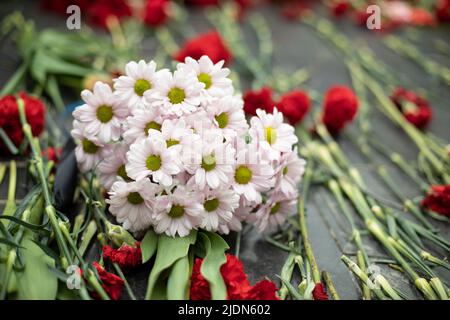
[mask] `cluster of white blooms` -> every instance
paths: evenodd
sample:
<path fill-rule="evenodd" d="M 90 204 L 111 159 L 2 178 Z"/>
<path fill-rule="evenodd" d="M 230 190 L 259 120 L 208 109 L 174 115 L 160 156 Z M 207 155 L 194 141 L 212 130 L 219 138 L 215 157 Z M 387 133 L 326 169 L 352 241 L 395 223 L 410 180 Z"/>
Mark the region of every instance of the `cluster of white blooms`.
<path fill-rule="evenodd" d="M 173 72 L 167 69 L 157 70 L 155 62 L 130 62 L 126 65 L 125 74 L 114 80 L 114 89 L 100 81 L 95 84 L 93 91 L 84 90 L 81 95 L 85 103 L 73 112 L 74 118 L 72 135 L 77 142 L 76 155 L 81 172 L 94 171 L 105 189 L 109 191 L 109 210 L 124 227 L 133 232 L 141 231 L 153 227 L 156 232 L 174 236 L 185 236 L 193 229 L 200 228 L 225 234 L 241 230 L 244 221 L 254 224 L 261 232 L 275 230 L 283 223 L 288 215 L 296 212 L 297 186 L 304 171 L 305 161 L 298 157 L 296 145 L 298 140 L 293 127 L 283 122 L 283 115 L 275 109 L 272 115 L 258 109 L 257 116 L 251 118 L 250 126 L 245 117 L 242 97 L 234 94 L 229 68 L 223 68 L 223 62 L 214 64 L 206 55 L 197 60 L 187 58 L 184 63 L 179 63 Z"/>

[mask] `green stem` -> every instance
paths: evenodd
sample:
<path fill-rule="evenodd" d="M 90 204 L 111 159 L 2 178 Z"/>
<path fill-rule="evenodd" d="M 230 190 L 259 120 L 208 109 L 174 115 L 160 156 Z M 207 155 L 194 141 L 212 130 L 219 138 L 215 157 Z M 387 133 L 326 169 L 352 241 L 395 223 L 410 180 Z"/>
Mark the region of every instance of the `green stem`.
<path fill-rule="evenodd" d="M 325 271 L 322 271 L 322 276 L 324 280 L 326 287 L 331 296 L 333 300 L 340 300 L 340 298 L 336 290 L 331 277 L 329 273 Z"/>

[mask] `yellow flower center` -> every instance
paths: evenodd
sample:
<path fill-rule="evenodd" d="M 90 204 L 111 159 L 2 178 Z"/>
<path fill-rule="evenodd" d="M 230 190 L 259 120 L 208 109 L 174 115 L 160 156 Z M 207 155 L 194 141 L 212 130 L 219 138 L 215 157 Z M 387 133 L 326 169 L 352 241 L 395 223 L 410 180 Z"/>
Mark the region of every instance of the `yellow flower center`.
<path fill-rule="evenodd" d="M 204 202 L 204 209 L 208 212 L 212 212 L 216 210 L 219 206 L 219 200 L 216 198 L 212 199 L 211 199 Z"/>
<path fill-rule="evenodd" d="M 168 95 L 169 101 L 173 104 L 178 104 L 184 101 L 185 97 L 185 91 L 182 89 L 177 87 L 173 87 L 168 93 Z"/>
<path fill-rule="evenodd" d="M 240 166 L 236 169 L 235 174 L 235 181 L 240 184 L 246 184 L 250 182 L 252 178 L 252 172 L 248 167 L 244 166 Z"/>
<path fill-rule="evenodd" d="M 130 181 L 130 179 L 127 174 L 126 169 L 124 164 L 120 166 L 117 171 L 117 175 L 124 179 L 126 181 Z"/>
<path fill-rule="evenodd" d="M 203 157 L 202 161 L 202 165 L 201 165 L 203 169 L 207 172 L 213 170 L 216 166 L 216 160 L 214 156 L 215 155 L 208 155 L 204 157 Z"/>
<path fill-rule="evenodd" d="M 179 205 L 172 205 L 172 206 L 168 214 L 171 218 L 176 219 L 182 217 L 184 214 L 184 207 Z"/>
<path fill-rule="evenodd" d="M 279 210 L 281 206 L 281 205 L 278 201 L 271 209 L 270 213 L 271 215 L 277 213 Z"/>
<path fill-rule="evenodd" d="M 166 144 L 168 148 L 172 146 L 177 145 L 180 143 L 178 140 L 172 139 L 168 139 L 170 140 L 166 140 Z"/>
<path fill-rule="evenodd" d="M 288 167 L 287 166 L 283 168 L 282 174 L 285 175 L 288 173 Z"/>
<path fill-rule="evenodd" d="M 143 203 L 144 201 L 144 200 L 138 192 L 131 192 L 127 197 L 128 202 L 134 205 L 138 205 Z"/>
<path fill-rule="evenodd" d="M 228 124 L 228 114 L 224 112 L 223 112 L 216 116 L 215 115 L 215 120 L 218 122 L 219 128 L 225 128 Z"/>
<path fill-rule="evenodd" d="M 152 129 L 159 131 L 161 130 L 161 125 L 158 123 L 154 121 L 149 122 L 146 126 L 145 125 L 144 131 L 147 136 L 149 134 L 149 130 Z"/>
<path fill-rule="evenodd" d="M 105 123 L 107 123 L 112 119 L 113 115 L 113 110 L 111 106 L 106 105 L 102 105 L 98 107 L 96 112 L 97 118 L 100 122 Z"/>
<path fill-rule="evenodd" d="M 98 146 L 94 144 L 94 143 L 87 139 L 84 139 L 82 142 L 83 151 L 86 153 L 91 154 L 95 154 L 98 150 Z"/>
<path fill-rule="evenodd" d="M 212 83 L 212 79 L 210 75 L 205 73 L 202 73 L 198 75 L 198 80 L 203 83 L 205 84 L 205 89 L 209 89 L 211 87 Z"/>
<path fill-rule="evenodd" d="M 140 96 L 143 96 L 144 92 L 150 89 L 151 89 L 151 84 L 148 80 L 144 79 L 139 79 L 135 82 L 134 89 L 135 93 Z"/>
<path fill-rule="evenodd" d="M 161 160 L 160 156 L 154 155 L 149 155 L 146 161 L 146 165 L 149 170 L 152 171 L 156 171 L 160 169 L 161 165 Z"/>
<path fill-rule="evenodd" d="M 271 145 L 275 143 L 277 138 L 277 133 L 275 129 L 271 127 L 267 127 L 266 129 L 265 127 L 265 137 L 268 143 Z"/>

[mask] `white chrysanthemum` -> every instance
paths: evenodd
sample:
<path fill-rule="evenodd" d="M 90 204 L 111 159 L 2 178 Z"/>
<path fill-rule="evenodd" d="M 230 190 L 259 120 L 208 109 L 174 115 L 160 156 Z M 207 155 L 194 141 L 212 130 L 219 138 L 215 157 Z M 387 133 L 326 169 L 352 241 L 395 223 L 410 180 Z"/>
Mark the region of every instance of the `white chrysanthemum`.
<path fill-rule="evenodd" d="M 158 200 L 154 225 L 155 232 L 160 233 L 165 233 L 170 236 L 175 237 L 177 234 L 181 237 L 187 236 L 192 229 L 197 229 L 200 224 L 202 219 L 201 215 L 202 209 L 198 201 L 195 201 L 195 194 L 186 190 L 184 186 L 177 186 L 174 192 L 158 198 L 164 198 L 164 200 Z"/>
<path fill-rule="evenodd" d="M 128 151 L 127 156 L 128 163 L 126 165 L 126 171 L 130 178 L 137 180 L 151 176 L 152 180 L 166 186 L 172 185 L 173 179 L 172 175 L 178 174 L 180 170 L 178 163 L 176 151 L 166 146 L 166 141 L 149 136 L 149 137 L 140 140 L 130 146 L 130 151 Z"/>
<path fill-rule="evenodd" d="M 239 205 L 239 197 L 232 189 L 218 189 L 214 190 L 208 190 L 201 199 L 202 203 L 202 220 L 200 227 L 208 231 L 218 231 L 219 225 L 223 225 L 227 226 L 231 221 L 235 210 Z"/>
<path fill-rule="evenodd" d="M 204 88 L 202 90 L 202 96 L 207 103 L 212 102 L 215 98 L 219 98 L 224 96 L 233 94 L 234 90 L 231 79 L 228 78 L 230 71 L 228 68 L 222 68 L 224 64 L 223 60 L 215 64 L 211 60 L 208 56 L 204 55 L 198 61 L 190 57 L 185 58 L 185 63 L 179 63 L 177 67 L 180 70 L 187 72 L 194 72 L 200 82 L 204 84 Z"/>
<path fill-rule="evenodd" d="M 155 108 L 143 109 L 145 108 L 136 108 L 132 110 L 132 115 L 127 118 L 126 124 L 124 130 L 123 136 L 124 140 L 131 144 L 139 139 L 143 138 L 148 136 L 149 129 L 160 130 L 163 120 L 160 114 L 159 109 Z"/>
<path fill-rule="evenodd" d="M 282 152 L 288 152 L 292 150 L 292 146 L 298 142 L 298 139 L 292 126 L 283 122 L 283 114 L 274 107 L 273 114 L 267 113 L 263 110 L 259 109 L 256 111 L 257 115 L 251 118 L 251 122 L 250 135 L 254 138 L 258 139 L 260 146 L 271 160 L 279 160 L 280 154 Z"/>
<path fill-rule="evenodd" d="M 281 157 L 280 163 L 277 168 L 275 176 L 276 180 L 274 192 L 277 193 L 281 193 L 285 196 L 290 198 L 292 197 L 296 197 L 298 193 L 297 186 L 301 179 L 305 171 L 306 161 L 298 156 L 297 148 L 294 148 L 294 150 L 288 153 L 284 153 Z"/>
<path fill-rule="evenodd" d="M 231 230 L 232 231 L 238 232 L 242 231 L 242 222 L 244 222 L 247 218 L 250 213 L 253 209 L 253 207 L 252 206 L 248 206 L 244 203 L 246 202 L 243 197 L 244 196 L 241 196 L 239 202 L 239 206 L 235 210 L 230 221 L 228 223 L 224 224 L 219 224 L 218 228 L 218 232 L 222 234 L 229 234 Z"/>
<path fill-rule="evenodd" d="M 245 200 L 251 203 L 261 203 L 262 200 L 261 193 L 267 191 L 274 186 L 274 171 L 271 165 L 263 160 L 258 151 L 258 150 L 251 146 L 247 149 L 239 150 L 237 154 L 237 162 L 234 167 L 232 186 L 236 193 L 244 196 Z"/>
<path fill-rule="evenodd" d="M 163 114 L 181 116 L 184 114 L 189 114 L 194 112 L 199 108 L 201 100 L 200 95 L 203 85 L 198 80 L 194 73 L 185 71 L 178 70 L 173 73 L 166 73 L 162 74 L 158 82 L 155 86 L 155 91 L 146 93 L 144 95 L 147 102 L 154 108 L 159 108 Z"/>
<path fill-rule="evenodd" d="M 211 130 L 204 133 L 201 143 L 191 149 L 192 154 L 191 163 L 185 165 L 186 170 L 193 176 L 187 185 L 196 185 L 198 189 L 202 189 L 208 186 L 213 189 L 225 186 L 229 184 L 235 161 L 234 159 L 235 151 L 231 144 L 224 141 L 223 135 L 217 130 Z"/>
<path fill-rule="evenodd" d="M 79 169 L 83 173 L 95 168 L 100 162 L 108 152 L 109 146 L 106 146 L 96 137 L 87 138 L 85 130 L 85 124 L 82 123 L 74 119 L 73 124 L 73 128 L 71 134 L 74 139 L 77 146 L 75 149 L 75 153 Z"/>
<path fill-rule="evenodd" d="M 110 205 L 109 210 L 119 223 L 122 223 L 125 229 L 135 232 L 147 229 L 153 223 L 153 205 L 152 201 L 155 196 L 155 185 L 151 183 L 149 179 L 143 179 L 135 182 L 116 181 L 109 192 L 109 198 L 105 201 Z"/>
<path fill-rule="evenodd" d="M 167 119 L 163 121 L 160 131 L 149 131 L 149 136 L 166 141 L 167 147 L 170 148 L 174 148 L 178 149 L 183 148 L 184 144 L 188 144 L 189 138 L 193 133 L 193 131 L 187 127 L 185 121 L 182 119 L 175 119 L 171 120 Z"/>
<path fill-rule="evenodd" d="M 86 104 L 79 107 L 73 112 L 74 117 L 79 121 L 85 123 L 85 131 L 89 138 L 96 137 L 102 142 L 107 143 L 119 140 L 121 133 L 121 125 L 125 120 L 128 115 L 128 110 L 127 106 L 119 101 L 113 94 L 110 86 L 101 82 L 96 82 L 92 92 L 88 90 L 83 90 L 81 95 Z"/>
<path fill-rule="evenodd" d="M 278 230 L 282 226 L 285 221 L 287 217 L 295 213 L 297 209 L 297 198 L 288 198 L 277 196 L 272 196 L 266 203 L 260 206 L 256 212 L 251 214 L 247 217 L 247 221 L 257 227 L 259 232 L 265 232 L 270 233 Z"/>
<path fill-rule="evenodd" d="M 126 154 L 129 150 L 129 146 L 124 142 L 118 142 L 112 146 L 103 160 L 99 164 L 96 171 L 99 177 L 100 182 L 105 189 L 109 190 L 114 183 L 118 180 L 123 181 L 129 181 L 130 179 L 126 172 L 125 165 L 127 161 L 126 158 Z"/>
<path fill-rule="evenodd" d="M 145 93 L 152 93 L 161 74 L 170 73 L 166 68 L 156 72 L 156 63 L 153 61 L 146 63 L 143 59 L 138 62 L 132 61 L 126 64 L 125 69 L 125 74 L 114 80 L 114 85 L 115 93 L 119 99 L 127 104 L 132 109 L 145 104 L 144 96 Z"/>
<path fill-rule="evenodd" d="M 233 96 L 226 96 L 217 100 L 212 104 L 207 107 L 207 111 L 208 115 L 212 120 L 216 128 L 220 129 L 225 137 L 230 138 L 240 135 L 248 130 L 248 126 L 243 109 L 243 101 L 241 97 Z"/>

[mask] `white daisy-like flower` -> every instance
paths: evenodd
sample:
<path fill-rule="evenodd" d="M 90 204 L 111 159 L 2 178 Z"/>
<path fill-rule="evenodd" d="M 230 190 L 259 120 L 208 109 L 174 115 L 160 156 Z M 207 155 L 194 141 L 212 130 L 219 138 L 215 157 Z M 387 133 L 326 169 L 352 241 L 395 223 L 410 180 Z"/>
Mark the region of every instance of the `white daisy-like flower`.
<path fill-rule="evenodd" d="M 152 200 L 155 196 L 155 185 L 151 183 L 149 179 L 142 179 L 142 180 L 130 182 L 116 181 L 109 192 L 109 198 L 105 201 L 110 205 L 109 210 L 119 223 L 122 223 L 125 229 L 135 232 L 147 229 L 153 223 L 153 205 Z"/>
<path fill-rule="evenodd" d="M 230 143 L 224 141 L 223 135 L 217 130 L 211 130 L 204 133 L 204 134 L 200 144 L 191 149 L 192 154 L 191 163 L 185 165 L 186 170 L 193 175 L 187 185 L 196 185 L 198 189 L 202 189 L 208 186 L 213 189 L 225 186 L 229 184 L 233 170 L 235 150 Z"/>
<path fill-rule="evenodd" d="M 175 115 L 180 117 L 184 114 L 189 114 L 195 112 L 199 107 L 201 102 L 200 95 L 203 85 L 203 84 L 199 82 L 194 72 L 188 71 L 177 70 L 173 73 L 166 73 L 162 74 L 157 84 L 155 84 L 155 91 L 153 92 L 144 93 L 146 101 L 154 108 L 160 108 L 161 112 L 166 115 Z"/>
<path fill-rule="evenodd" d="M 245 200 L 250 203 L 261 203 L 262 199 L 261 192 L 267 191 L 274 186 L 274 171 L 271 165 L 260 157 L 257 148 L 256 150 L 253 145 L 247 149 L 239 150 L 237 154 L 237 162 L 234 167 L 233 172 L 233 177 L 232 186 L 236 193 L 243 195 Z"/>
<path fill-rule="evenodd" d="M 167 119 L 163 121 L 160 131 L 149 131 L 149 136 L 166 141 L 167 147 L 179 149 L 183 147 L 186 142 L 187 145 L 189 138 L 193 133 L 192 129 L 189 129 L 183 119 L 175 119 L 171 120 Z"/>
<path fill-rule="evenodd" d="M 71 134 L 74 139 L 77 146 L 75 149 L 75 153 L 78 165 L 80 171 L 84 173 L 96 167 L 108 152 L 109 146 L 103 144 L 96 136 L 88 138 L 85 131 L 85 124 L 82 123 L 74 119 L 73 124 L 73 128 Z"/>
<path fill-rule="evenodd" d="M 129 177 L 135 180 L 139 180 L 150 176 L 154 182 L 160 183 L 164 186 L 168 186 L 172 185 L 173 179 L 172 175 L 178 174 L 180 170 L 177 159 L 177 154 L 175 150 L 171 148 L 167 148 L 166 141 L 150 136 L 149 137 L 142 139 L 131 145 L 127 155 L 126 171 Z"/>
<path fill-rule="evenodd" d="M 124 140 L 131 144 L 139 139 L 147 137 L 150 129 L 161 130 L 163 119 L 160 114 L 159 109 L 155 108 L 136 108 L 132 110 L 132 115 L 127 118 L 126 124 L 124 130 L 123 136 Z"/>
<path fill-rule="evenodd" d="M 90 137 L 97 137 L 101 142 L 106 143 L 119 140 L 121 133 L 121 125 L 125 120 L 128 115 L 128 109 L 126 105 L 118 100 L 114 95 L 109 85 L 101 82 L 96 82 L 92 92 L 88 90 L 83 90 L 81 95 L 86 104 L 79 107 L 73 112 L 74 117 L 79 121 L 85 123 L 85 128 L 86 134 Z"/>
<path fill-rule="evenodd" d="M 100 182 L 105 189 L 109 190 L 114 183 L 118 180 L 125 181 L 131 181 L 126 172 L 125 165 L 127 161 L 126 154 L 129 149 L 129 145 L 124 142 L 118 142 L 111 147 L 108 153 L 105 157 L 99 164 L 96 171 L 99 177 Z"/>
<path fill-rule="evenodd" d="M 126 64 L 125 69 L 125 74 L 114 80 L 114 85 L 115 93 L 120 100 L 126 102 L 131 109 L 145 104 L 144 95 L 146 93 L 151 93 L 154 91 L 155 85 L 159 80 L 160 74 L 169 73 L 169 69 L 164 69 L 156 71 L 157 66 L 153 60 L 148 63 L 141 59 L 139 62 L 132 61 Z"/>
<path fill-rule="evenodd" d="M 198 61 L 190 57 L 185 58 L 185 63 L 179 63 L 177 67 L 180 70 L 195 73 L 199 81 L 204 84 L 204 88 L 202 90 L 202 96 L 206 103 L 211 103 L 214 99 L 233 94 L 234 90 L 231 79 L 228 78 L 230 71 L 228 68 L 223 68 L 224 62 L 223 60 L 215 64 L 211 60 L 208 56 L 204 55 Z"/>
<path fill-rule="evenodd" d="M 208 116 L 212 119 L 214 126 L 222 131 L 224 136 L 228 138 L 231 138 L 241 134 L 247 131 L 249 127 L 247 122 L 245 116 L 243 109 L 243 101 L 241 97 L 233 96 L 226 96 L 217 100 L 213 103 L 207 107 Z"/>
<path fill-rule="evenodd" d="M 213 190 L 209 189 L 201 198 L 202 204 L 202 220 L 200 227 L 208 231 L 218 231 L 219 225 L 223 225 L 227 226 L 231 221 L 233 217 L 233 213 L 238 207 L 240 198 L 232 189 L 219 189 Z"/>
<path fill-rule="evenodd" d="M 258 231 L 262 233 L 270 233 L 278 230 L 284 223 L 287 217 L 295 213 L 297 209 L 297 198 L 288 198 L 277 196 L 272 196 L 266 203 L 260 206 L 256 212 L 251 214 L 247 217 L 247 221 L 257 227 Z"/>
<path fill-rule="evenodd" d="M 195 194 L 189 191 L 183 186 L 177 186 L 174 192 L 160 197 L 161 198 L 165 198 L 165 201 L 158 201 L 154 223 L 155 232 L 160 233 L 165 233 L 170 236 L 175 237 L 177 234 L 181 237 L 188 235 L 192 229 L 197 229 L 202 220 L 202 208 L 198 201 L 195 201 Z"/>
<path fill-rule="evenodd" d="M 219 224 L 218 228 L 218 232 L 222 234 L 228 234 L 232 231 L 238 232 L 242 231 L 243 225 L 242 223 L 245 221 L 250 213 L 254 208 L 253 206 L 247 206 L 245 203 L 245 199 L 241 195 L 239 202 L 239 206 L 235 210 L 230 221 L 225 224 Z"/>
<path fill-rule="evenodd" d="M 297 186 L 301 179 L 305 171 L 306 161 L 298 156 L 297 148 L 295 147 L 293 151 L 286 153 L 282 154 L 280 162 L 277 167 L 275 176 L 276 180 L 274 191 L 276 193 L 281 193 L 285 196 L 290 198 L 295 197 L 298 195 Z"/>
<path fill-rule="evenodd" d="M 288 152 L 292 150 L 292 146 L 298 142 L 298 139 L 292 126 L 283 122 L 283 114 L 274 107 L 273 114 L 267 113 L 263 110 L 260 109 L 256 110 L 257 116 L 251 117 L 251 123 L 250 134 L 253 138 L 258 139 L 259 144 L 269 158 L 269 159 L 278 161 L 281 152 Z"/>

